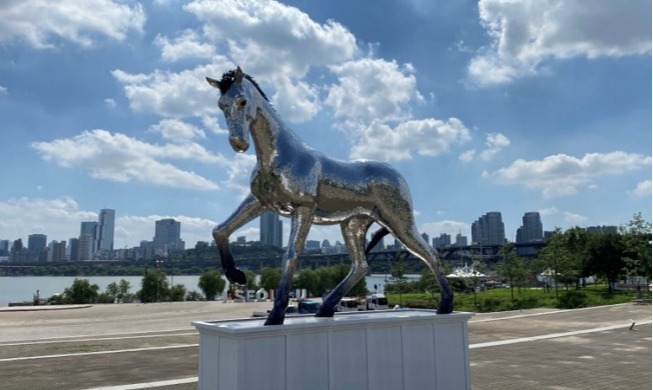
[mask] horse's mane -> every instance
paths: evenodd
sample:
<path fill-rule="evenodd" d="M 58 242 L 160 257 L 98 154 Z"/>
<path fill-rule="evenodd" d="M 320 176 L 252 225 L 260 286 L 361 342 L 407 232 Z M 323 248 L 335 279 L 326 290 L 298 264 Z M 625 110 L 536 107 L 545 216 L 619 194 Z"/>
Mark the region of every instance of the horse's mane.
<path fill-rule="evenodd" d="M 221 93 L 224 94 L 229 90 L 232 85 L 234 81 L 236 70 L 231 70 L 224 73 L 220 82 L 219 83 L 219 88 Z M 251 76 L 247 74 L 242 75 L 253 84 L 266 101 L 269 101 L 267 97 L 258 84 Z"/>

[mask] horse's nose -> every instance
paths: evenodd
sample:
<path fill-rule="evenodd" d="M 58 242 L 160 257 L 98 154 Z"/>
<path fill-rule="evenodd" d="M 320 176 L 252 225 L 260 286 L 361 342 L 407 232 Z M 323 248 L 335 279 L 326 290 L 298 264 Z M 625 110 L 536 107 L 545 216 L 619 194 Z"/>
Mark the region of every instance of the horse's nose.
<path fill-rule="evenodd" d="M 249 145 L 249 144 L 246 138 L 236 136 L 232 136 L 229 140 L 232 147 L 236 152 L 240 153 L 244 152 L 248 149 Z"/>

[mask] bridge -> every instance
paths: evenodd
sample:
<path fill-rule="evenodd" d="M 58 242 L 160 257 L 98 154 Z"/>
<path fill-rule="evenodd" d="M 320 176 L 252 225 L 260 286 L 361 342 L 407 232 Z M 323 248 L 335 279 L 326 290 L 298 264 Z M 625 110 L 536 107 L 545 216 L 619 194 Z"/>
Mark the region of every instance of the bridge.
<path fill-rule="evenodd" d="M 20 274 L 28 269 L 47 266 L 54 267 L 76 266 L 82 268 L 101 266 L 107 266 L 157 268 L 167 272 L 181 268 L 183 272 L 195 267 L 202 269 L 209 267 L 219 267 L 219 260 L 216 252 L 216 258 L 209 260 L 184 259 L 174 260 L 110 260 L 72 261 L 37 263 L 24 263 L 4 262 L 0 263 L 0 275 Z M 470 245 L 442 248 L 438 250 L 442 262 L 458 265 L 478 261 L 488 264 L 493 264 L 500 260 L 500 245 Z M 421 267 L 421 261 L 404 249 L 394 250 L 373 251 L 366 256 L 372 273 L 386 272 L 397 259 L 405 260 L 409 269 Z M 349 253 L 339 253 L 337 254 L 308 254 L 300 255 L 300 268 L 316 268 L 350 263 Z M 240 268 L 249 269 L 256 272 L 265 267 L 281 267 L 281 256 L 252 257 L 236 256 L 236 263 Z M 524 244 L 513 244 L 516 251 L 521 257 L 532 258 L 546 244 L 540 242 Z"/>

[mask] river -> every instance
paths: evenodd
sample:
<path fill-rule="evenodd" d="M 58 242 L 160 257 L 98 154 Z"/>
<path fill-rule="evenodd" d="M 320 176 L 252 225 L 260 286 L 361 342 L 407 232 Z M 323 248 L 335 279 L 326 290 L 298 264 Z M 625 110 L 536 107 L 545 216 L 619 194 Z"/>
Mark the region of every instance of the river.
<path fill-rule="evenodd" d="M 122 278 L 129 282 L 131 286 L 130 293 L 136 293 L 141 287 L 142 276 L 91 276 L 87 277 L 45 276 L 6 276 L 0 278 L 0 307 L 6 307 L 11 302 L 31 301 L 38 291 L 40 298 L 48 298 L 56 294 L 63 292 L 65 288 L 70 287 L 76 278 L 84 279 L 88 279 L 90 283 L 97 284 L 100 288 L 100 292 L 104 292 L 109 284 L 114 282 L 118 283 Z M 183 276 L 170 276 L 168 281 L 174 284 L 183 284 L 186 288 L 188 292 L 194 290 L 202 292 L 198 285 L 199 276 L 181 275 Z M 366 284 L 369 291 L 374 291 L 383 292 L 385 283 L 385 275 L 380 275 L 374 274 L 366 278 Z"/>

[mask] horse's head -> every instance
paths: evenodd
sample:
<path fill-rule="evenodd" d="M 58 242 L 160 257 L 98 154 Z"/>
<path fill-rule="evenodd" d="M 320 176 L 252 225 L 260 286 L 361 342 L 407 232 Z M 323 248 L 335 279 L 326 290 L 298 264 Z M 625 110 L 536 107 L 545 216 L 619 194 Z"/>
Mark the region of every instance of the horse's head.
<path fill-rule="evenodd" d="M 256 116 L 256 108 L 261 98 L 267 99 L 258 86 L 256 85 L 251 77 L 243 73 L 240 67 L 236 69 L 225 73 L 220 81 L 208 77 L 206 78 L 210 85 L 220 90 L 221 95 L 218 101 L 218 107 L 223 111 L 230 134 L 230 143 L 233 149 L 237 152 L 243 152 L 247 150 L 249 146 L 249 126 Z"/>

